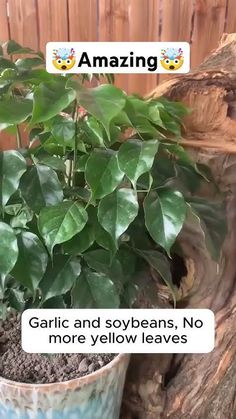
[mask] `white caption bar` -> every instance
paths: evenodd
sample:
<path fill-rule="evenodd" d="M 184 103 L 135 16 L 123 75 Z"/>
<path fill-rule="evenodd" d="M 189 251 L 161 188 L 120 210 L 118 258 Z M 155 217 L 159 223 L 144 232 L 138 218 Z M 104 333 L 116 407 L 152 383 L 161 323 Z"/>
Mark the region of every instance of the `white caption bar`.
<path fill-rule="evenodd" d="M 22 315 L 22 346 L 24 351 L 31 353 L 206 353 L 213 350 L 215 333 L 214 328 L 214 316 L 213 311 L 206 309 L 97 309 L 28 309 Z"/>
<path fill-rule="evenodd" d="M 46 48 L 46 68 L 49 73 L 72 73 L 76 74 L 87 73 L 146 73 L 150 74 L 155 73 L 169 73 L 174 75 L 177 73 L 188 73 L 190 70 L 190 45 L 186 42 L 48 42 Z"/>

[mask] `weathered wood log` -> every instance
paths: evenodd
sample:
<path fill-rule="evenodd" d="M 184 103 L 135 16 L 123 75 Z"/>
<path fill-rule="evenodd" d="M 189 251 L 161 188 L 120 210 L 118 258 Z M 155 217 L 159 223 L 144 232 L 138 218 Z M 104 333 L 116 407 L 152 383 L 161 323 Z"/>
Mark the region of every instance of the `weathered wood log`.
<path fill-rule="evenodd" d="M 236 248 L 236 34 L 223 35 L 219 46 L 200 66 L 197 70 L 178 78 L 169 80 L 156 88 L 150 95 L 154 97 L 162 96 L 181 101 L 193 109 L 192 113 L 186 118 L 182 142 L 197 162 L 207 164 L 211 169 L 225 200 L 228 231 L 222 250 L 221 257 L 218 266 L 211 258 L 205 247 L 201 234 L 192 226 L 187 226 L 179 237 L 186 258 L 192 258 L 195 268 L 193 287 L 186 301 L 185 308 L 212 308 L 216 317 L 216 347 L 212 353 L 200 355 L 142 355 L 133 357 L 127 378 L 124 396 L 124 411 L 129 419 L 236 419 Z M 214 198 L 210 190 L 204 190 L 204 196 Z"/>

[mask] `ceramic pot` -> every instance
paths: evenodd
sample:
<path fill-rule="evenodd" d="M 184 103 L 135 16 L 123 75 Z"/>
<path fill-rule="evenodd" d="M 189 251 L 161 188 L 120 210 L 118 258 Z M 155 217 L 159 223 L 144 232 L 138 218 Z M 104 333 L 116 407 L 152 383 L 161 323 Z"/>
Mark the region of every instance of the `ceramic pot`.
<path fill-rule="evenodd" d="M 69 381 L 49 384 L 30 384 L 11 381 L 0 377 L 0 418 L 3 419 L 119 419 L 120 409 L 125 378 L 130 356 L 126 354 L 120 354 L 107 365 L 87 376 Z"/>

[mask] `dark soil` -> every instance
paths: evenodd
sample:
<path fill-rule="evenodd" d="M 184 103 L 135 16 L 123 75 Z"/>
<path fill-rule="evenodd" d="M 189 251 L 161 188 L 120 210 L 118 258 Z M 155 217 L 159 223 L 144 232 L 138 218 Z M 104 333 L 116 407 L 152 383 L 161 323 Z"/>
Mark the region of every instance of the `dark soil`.
<path fill-rule="evenodd" d="M 99 369 L 109 363 L 115 356 L 114 354 L 50 354 L 46 355 L 38 354 L 30 354 L 23 351 L 21 347 L 21 339 L 20 316 L 11 315 L 8 319 L 4 321 L 0 320 L 0 376 L 10 380 L 26 383 L 35 383 L 39 384 L 60 382 L 69 380 L 87 375 Z"/>

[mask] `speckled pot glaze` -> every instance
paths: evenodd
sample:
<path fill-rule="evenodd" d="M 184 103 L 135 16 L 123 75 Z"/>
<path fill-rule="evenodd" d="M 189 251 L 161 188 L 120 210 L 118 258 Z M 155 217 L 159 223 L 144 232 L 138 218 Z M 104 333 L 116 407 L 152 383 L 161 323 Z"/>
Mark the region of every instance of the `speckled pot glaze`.
<path fill-rule="evenodd" d="M 129 361 L 129 355 L 125 354 L 120 354 L 112 361 L 107 365 L 99 370 L 87 376 L 65 382 L 49 384 L 30 384 L 20 383 L 0 378 L 0 418 L 3 419 L 118 419 L 119 415 L 125 377 Z"/>

